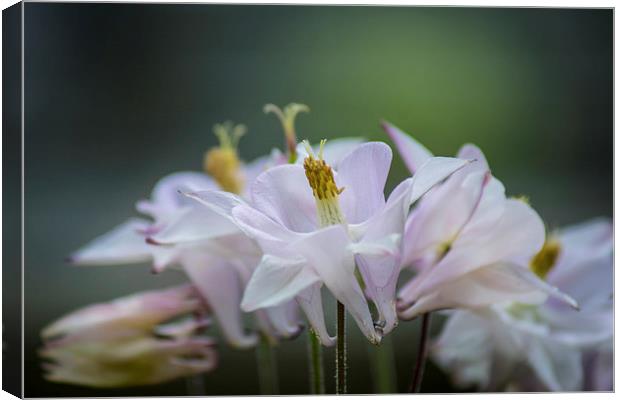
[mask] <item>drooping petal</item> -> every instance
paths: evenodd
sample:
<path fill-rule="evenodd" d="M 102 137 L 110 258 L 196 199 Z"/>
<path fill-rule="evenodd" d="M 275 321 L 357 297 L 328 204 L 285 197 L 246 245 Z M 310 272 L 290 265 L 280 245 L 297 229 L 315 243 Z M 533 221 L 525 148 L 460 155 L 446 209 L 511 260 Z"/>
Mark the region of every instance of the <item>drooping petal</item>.
<path fill-rule="evenodd" d="M 349 238 L 344 227 L 340 225 L 334 225 L 306 235 L 290 245 L 290 249 L 295 253 L 299 254 L 308 260 L 308 264 L 313 268 L 336 299 L 342 303 L 353 317 L 361 330 L 371 343 L 380 343 L 380 337 L 375 330 L 365 297 L 355 277 L 355 264 L 353 254 L 348 248 Z"/>
<path fill-rule="evenodd" d="M 551 339 L 533 338 L 528 344 L 526 354 L 529 364 L 543 384 L 551 391 L 575 391 L 581 389 L 583 378 L 583 371 L 581 363 L 581 353 Z"/>
<path fill-rule="evenodd" d="M 429 159 L 433 156 L 431 152 L 410 136 L 401 131 L 400 129 L 390 123 L 383 121 L 382 127 L 395 144 L 396 148 L 408 169 L 413 174 Z"/>
<path fill-rule="evenodd" d="M 341 160 L 336 177 L 336 184 L 345 190 L 340 194 L 339 199 L 342 210 L 348 223 L 356 224 L 368 219 L 384 206 L 385 202 L 384 193 L 384 188 L 388 175 L 392 157 L 391 149 L 384 142 L 370 142 L 359 145 Z"/>
<path fill-rule="evenodd" d="M 109 265 L 139 263 L 148 261 L 152 258 L 149 247 L 145 241 L 145 237 L 140 232 L 148 228 L 150 224 L 147 220 L 132 218 L 115 228 L 111 231 L 95 239 L 74 253 L 69 257 L 69 261 L 73 264 L 78 265 Z"/>
<path fill-rule="evenodd" d="M 304 168 L 300 165 L 282 165 L 270 169 L 258 176 L 250 190 L 253 204 L 256 209 L 291 230 L 297 232 L 310 232 L 318 226 L 315 201 L 305 175 Z"/>
<path fill-rule="evenodd" d="M 262 308 L 277 306 L 287 302 L 292 299 L 300 292 L 315 283 L 320 281 L 318 275 L 311 269 L 307 267 L 307 261 L 299 257 L 291 259 L 286 259 L 270 255 L 264 255 L 260 263 L 253 274 L 246 288 L 241 305 L 243 310 L 249 312 Z"/>
<path fill-rule="evenodd" d="M 304 312 L 314 332 L 319 338 L 322 344 L 329 347 L 333 346 L 337 338 L 330 336 L 326 328 L 322 300 L 321 291 L 322 283 L 316 283 L 304 290 L 296 297 L 297 302 Z"/>
<path fill-rule="evenodd" d="M 193 283 L 199 290 L 217 319 L 219 327 L 231 345 L 241 348 L 246 348 L 255 345 L 258 338 L 252 334 L 246 334 L 242 326 L 240 303 L 242 290 L 236 268 L 224 259 L 220 259 L 199 251 L 188 251 L 183 253 L 181 260 L 185 271 Z"/>

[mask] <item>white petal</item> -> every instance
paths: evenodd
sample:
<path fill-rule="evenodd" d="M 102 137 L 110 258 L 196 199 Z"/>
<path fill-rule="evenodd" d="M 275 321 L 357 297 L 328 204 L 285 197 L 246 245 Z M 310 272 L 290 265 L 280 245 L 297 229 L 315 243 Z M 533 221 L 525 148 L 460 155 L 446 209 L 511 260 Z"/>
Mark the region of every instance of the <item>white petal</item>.
<path fill-rule="evenodd" d="M 253 204 L 256 209 L 291 230 L 297 232 L 309 232 L 318 227 L 315 201 L 302 165 L 282 165 L 270 169 L 258 176 L 250 189 Z"/>
<path fill-rule="evenodd" d="M 346 308 L 356 321 L 360 329 L 372 343 L 378 343 L 381 337 L 376 333 L 367 302 L 355 276 L 355 264 L 352 252 L 348 249 L 349 239 L 345 228 L 339 225 L 335 225 L 312 233 L 291 244 L 291 250 L 303 256 L 314 269 L 337 300 L 344 304 Z"/>
<path fill-rule="evenodd" d="M 76 265 L 109 265 L 139 263 L 149 261 L 151 258 L 150 246 L 145 242 L 145 236 L 139 232 L 148 228 L 151 224 L 146 220 L 133 218 L 118 226 L 111 231 L 93 240 L 73 254 L 69 257 L 69 261 Z"/>
<path fill-rule="evenodd" d="M 412 188 L 409 201 L 408 206 L 415 202 L 434 186 L 442 181 L 458 170 L 466 166 L 471 161 L 454 158 L 444 157 L 432 157 L 422 164 L 422 165 L 413 176 Z"/>
<path fill-rule="evenodd" d="M 537 338 L 528 342 L 527 353 L 529 364 L 543 384 L 551 391 L 575 391 L 581 389 L 583 378 L 583 372 L 581 362 L 581 355 L 579 351 L 553 341 Z"/>
<path fill-rule="evenodd" d="M 382 123 L 383 128 L 393 141 L 399 153 L 405 164 L 411 173 L 415 173 L 417 169 L 421 167 L 421 165 L 433 156 L 432 153 L 417 141 L 410 136 L 401 131 L 399 128 L 387 122 Z"/>
<path fill-rule="evenodd" d="M 190 279 L 198 289 L 215 315 L 219 327 L 231 345 L 241 348 L 251 347 L 257 343 L 257 337 L 245 333 L 242 325 L 240 304 L 241 296 L 241 286 L 236 268 L 228 262 L 197 251 L 189 252 L 183 254 L 181 262 Z"/>
<path fill-rule="evenodd" d="M 322 300 L 321 291 L 322 283 L 317 283 L 302 291 L 296 298 L 297 302 L 304 312 L 313 330 L 318 336 L 321 342 L 325 346 L 332 346 L 335 344 L 336 338 L 329 335 L 326 328 Z"/>
<path fill-rule="evenodd" d="M 280 305 L 292 299 L 300 292 L 320 280 L 318 276 L 314 271 L 307 267 L 307 262 L 304 258 L 286 259 L 270 255 L 264 255 L 260 263 L 253 274 L 246 288 L 241 305 L 242 309 L 249 312 L 261 308 L 271 307 Z"/>
<path fill-rule="evenodd" d="M 338 186 L 345 189 L 338 198 L 347 221 L 354 224 L 364 221 L 369 218 L 385 205 L 384 188 L 391 163 L 392 155 L 391 149 L 383 142 L 370 142 L 359 145 L 340 161 L 336 182 Z"/>

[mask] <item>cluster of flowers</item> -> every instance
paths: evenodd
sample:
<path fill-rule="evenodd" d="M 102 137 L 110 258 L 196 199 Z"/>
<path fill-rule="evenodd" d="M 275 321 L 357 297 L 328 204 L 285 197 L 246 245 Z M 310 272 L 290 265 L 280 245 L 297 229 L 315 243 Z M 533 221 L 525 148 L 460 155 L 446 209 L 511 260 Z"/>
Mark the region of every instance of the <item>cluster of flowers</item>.
<path fill-rule="evenodd" d="M 387 122 L 382 125 L 411 174 L 385 198 L 384 189 L 393 157 L 388 144 L 344 137 L 312 146 L 307 142 L 297 143 L 294 125 L 296 114 L 309 111 L 305 105 L 291 104 L 282 110 L 270 104 L 264 110 L 275 113 L 283 123 L 287 152 L 274 151 L 246 165 L 238 157 L 237 144 L 246 127 L 229 123 L 214 126 L 221 145 L 205 153 L 204 172 L 180 172 L 165 177 L 156 184 L 150 199 L 137 202 L 136 209 L 151 219 L 133 218 L 71 255 L 72 264 L 95 265 L 152 262 L 154 273 L 180 265 L 191 282 L 188 286 L 140 294 L 77 311 L 52 324 L 43 333 L 47 379 L 91 386 L 121 386 L 153 383 L 212 370 L 217 364 L 213 341 L 203 335 L 211 314 L 230 345 L 240 348 L 254 347 L 262 339 L 272 344 L 297 337 L 302 329 L 301 310 L 320 344 L 331 347 L 337 340 L 326 326 L 323 303 L 324 287 L 348 312 L 367 339 L 376 345 L 402 322 L 439 310 L 449 315 L 442 332 L 430 349 L 434 361 L 453 376 L 455 383 L 490 390 L 612 390 L 613 287 L 611 222 L 602 218 L 550 233 L 526 199 L 507 197 L 502 183 L 493 175 L 482 151 L 472 144 L 464 145 L 455 157 L 437 157 L 411 137 Z M 254 314 L 254 329 L 243 326 L 243 312 Z M 412 276 L 401 288 L 396 287 L 401 273 Z"/>

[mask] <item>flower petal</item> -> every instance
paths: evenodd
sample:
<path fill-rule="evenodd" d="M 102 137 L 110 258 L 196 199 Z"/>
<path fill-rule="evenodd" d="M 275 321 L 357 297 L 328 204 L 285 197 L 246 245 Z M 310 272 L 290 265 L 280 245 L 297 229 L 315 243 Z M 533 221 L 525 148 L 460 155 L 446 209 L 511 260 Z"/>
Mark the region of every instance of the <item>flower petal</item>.
<path fill-rule="evenodd" d="M 318 275 L 307 266 L 307 261 L 302 258 L 286 259 L 270 255 L 264 255 L 249 281 L 244 294 L 241 306 L 244 311 L 250 312 L 260 308 L 272 307 L 280 305 L 292 299 L 301 291 L 315 283 L 320 281 Z"/>
<path fill-rule="evenodd" d="M 422 164 L 413 177 L 412 188 L 409 201 L 407 207 L 414 203 L 434 186 L 442 181 L 460 169 L 467 165 L 472 161 L 446 157 L 432 157 Z"/>
<path fill-rule="evenodd" d="M 249 335 L 244 332 L 242 325 L 240 304 L 241 296 L 241 286 L 236 268 L 226 260 L 217 258 L 203 252 L 195 251 L 185 251 L 181 257 L 181 262 L 192 283 L 197 287 L 218 321 L 218 325 L 229 342 L 235 347 L 244 348 L 250 347 L 256 344 L 257 338 L 254 334 Z"/>
<path fill-rule="evenodd" d="M 162 244 L 166 245 L 201 241 L 229 235 L 239 233 L 239 229 L 231 220 L 212 210 L 206 207 L 197 206 L 188 208 L 171 221 L 160 231 L 150 237 L 150 242 L 156 244 Z"/>
<path fill-rule="evenodd" d="M 331 166 L 333 169 L 338 170 L 340 161 L 355 148 L 365 140 L 359 137 L 344 137 L 342 138 L 330 139 L 325 144 L 323 150 L 323 158 L 327 164 Z M 303 143 L 299 143 L 297 146 L 297 163 L 303 163 L 303 161 L 308 155 L 307 151 Z M 311 147 L 316 155 L 319 151 L 319 146 L 316 145 Z"/>
<path fill-rule="evenodd" d="M 115 228 L 111 231 L 95 239 L 71 255 L 68 259 L 72 264 L 79 265 L 109 265 L 139 263 L 149 261 L 151 258 L 150 247 L 146 244 L 145 237 L 140 232 L 146 229 L 151 225 L 147 220 L 132 218 Z"/>
<path fill-rule="evenodd" d="M 317 283 L 302 291 L 296 298 L 297 302 L 304 312 L 314 332 L 319 338 L 322 344 L 325 346 L 331 347 L 335 344 L 336 338 L 329 335 L 326 328 L 322 300 L 321 291 L 322 283 Z"/>
<path fill-rule="evenodd" d="M 368 308 L 368 304 L 355 276 L 355 264 L 353 254 L 348 248 L 349 238 L 345 228 L 340 225 L 334 225 L 306 235 L 290 245 L 291 251 L 304 257 L 320 277 L 336 299 L 342 303 L 353 317 L 361 330 L 372 343 L 380 343 L 380 336 L 375 330 L 373 321 Z"/>
<path fill-rule="evenodd" d="M 340 204 L 347 221 L 354 224 L 364 221 L 376 213 L 385 204 L 384 189 L 392 158 L 391 149 L 383 142 L 369 142 L 358 146 L 342 159 L 339 165 L 336 181 L 339 187 L 343 186 L 344 190 L 339 197 Z"/>
<path fill-rule="evenodd" d="M 429 159 L 433 156 L 432 153 L 417 141 L 410 136 L 401 131 L 400 129 L 388 122 L 383 121 L 382 127 L 395 144 L 396 148 L 408 169 L 413 174 Z"/>
<path fill-rule="evenodd" d="M 258 176 L 250 189 L 253 204 L 256 209 L 291 230 L 297 232 L 309 232 L 318 227 L 315 201 L 312 192 L 305 175 L 304 168 L 300 165 L 282 165 L 270 169 Z"/>

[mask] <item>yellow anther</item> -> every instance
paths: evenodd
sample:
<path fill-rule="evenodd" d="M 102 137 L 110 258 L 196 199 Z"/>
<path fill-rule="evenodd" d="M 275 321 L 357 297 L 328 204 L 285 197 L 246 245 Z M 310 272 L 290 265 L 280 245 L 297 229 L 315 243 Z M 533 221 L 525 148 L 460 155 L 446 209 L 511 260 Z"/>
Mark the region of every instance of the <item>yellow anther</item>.
<path fill-rule="evenodd" d="M 303 104 L 294 103 L 290 103 L 282 109 L 273 104 L 266 104 L 263 109 L 265 113 L 273 113 L 277 116 L 281 123 L 283 128 L 286 140 L 287 148 L 289 155 L 289 161 L 294 163 L 297 157 L 296 153 L 297 139 L 295 128 L 295 120 L 297 115 L 301 112 L 310 112 L 309 107 Z"/>
<path fill-rule="evenodd" d="M 331 168 L 322 158 L 323 147 L 326 140 L 322 140 L 320 145 L 319 158 L 315 158 L 312 149 L 307 141 L 303 142 L 308 152 L 308 156 L 304 160 L 305 175 L 312 190 L 315 199 L 320 225 L 325 226 L 336 224 L 345 223 L 344 218 L 340 210 L 338 199 L 339 195 L 345 188 L 338 188 L 335 182 L 333 172 Z"/>
<path fill-rule="evenodd" d="M 247 129 L 243 124 L 234 125 L 232 122 L 228 121 L 222 124 L 217 124 L 213 127 L 213 131 L 220 141 L 220 146 L 211 149 L 204 155 L 204 170 L 213 177 L 221 188 L 223 190 L 238 194 L 243 190 L 244 183 L 240 168 L 241 163 L 238 156 L 237 147 L 240 138 L 244 135 Z"/>
<path fill-rule="evenodd" d="M 545 279 L 556 263 L 556 262 L 561 251 L 561 244 L 554 235 L 548 237 L 544 244 L 542 249 L 530 260 L 530 269 L 538 276 L 542 279 Z"/>

